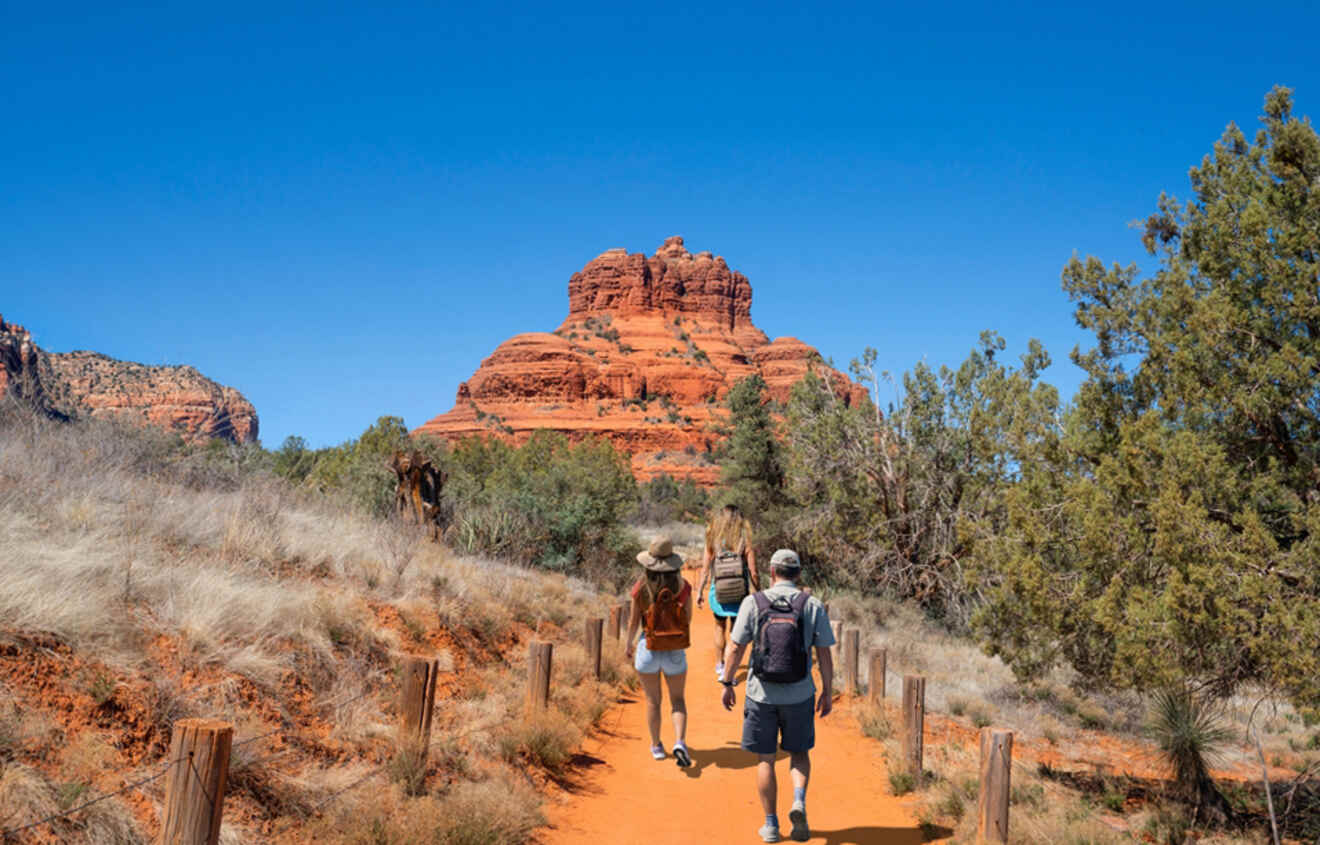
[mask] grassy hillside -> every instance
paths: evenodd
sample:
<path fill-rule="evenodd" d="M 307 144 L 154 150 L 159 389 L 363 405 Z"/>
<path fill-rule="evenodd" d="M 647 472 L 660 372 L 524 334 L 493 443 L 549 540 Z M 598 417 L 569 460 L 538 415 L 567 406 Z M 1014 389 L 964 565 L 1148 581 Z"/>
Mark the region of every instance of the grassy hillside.
<path fill-rule="evenodd" d="M 518 840 L 539 821 L 536 783 L 564 765 L 581 734 L 615 697 L 613 668 L 605 685 L 589 679 L 578 637 L 581 618 L 602 614 L 608 601 L 580 580 L 454 555 L 405 526 L 344 507 L 268 473 L 247 470 L 244 450 L 181 450 L 166 436 L 103 425 L 51 425 L 10 409 L 0 419 L 0 826 L 9 830 L 80 805 L 158 771 L 175 720 L 192 715 L 224 718 L 237 726 L 223 842 L 304 841 L 314 836 L 352 842 L 505 842 Z M 146 842 L 157 830 L 162 781 L 154 781 L 18 835 L 17 841 Z M 436 653 L 442 668 L 430 766 L 420 773 L 395 762 L 394 666 L 402 652 Z M 556 653 L 554 707 L 542 720 L 521 719 L 525 644 L 531 634 L 562 642 Z"/>

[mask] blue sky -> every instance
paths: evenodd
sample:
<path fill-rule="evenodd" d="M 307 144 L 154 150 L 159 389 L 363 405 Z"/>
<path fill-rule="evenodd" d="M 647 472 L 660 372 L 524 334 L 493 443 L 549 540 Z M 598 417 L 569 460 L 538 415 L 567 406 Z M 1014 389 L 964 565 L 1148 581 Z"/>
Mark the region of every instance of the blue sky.
<path fill-rule="evenodd" d="M 1073 252 L 1150 266 L 1129 223 L 1150 213 L 1161 189 L 1185 197 L 1188 173 L 1232 119 L 1253 132 L 1265 93 L 1276 82 L 1295 88 L 1298 113 L 1320 115 L 1320 71 L 1312 40 L 1320 18 L 1313 3 L 1232 3 L 1093 4 L 964 3 L 748 6 L 543 4 L 58 6 L 10 3 L 0 33 L 0 198 L 0 315 L 27 326 L 47 350 L 91 349 L 146 363 L 187 363 L 245 393 L 257 407 L 266 446 L 298 433 L 317 446 L 349 439 L 386 412 L 415 426 L 452 406 L 456 387 L 502 339 L 521 331 L 554 329 L 567 313 L 567 278 L 605 248 L 653 251 L 670 234 L 722 255 L 753 282 L 753 318 L 771 337 L 792 333 L 842 364 L 871 345 L 889 370 L 962 361 L 982 329 L 998 329 L 1016 353 L 1037 336 L 1056 359 L 1046 377 L 1070 396 L 1080 379 L 1066 353 L 1087 338 L 1074 325 L 1058 272 Z"/>

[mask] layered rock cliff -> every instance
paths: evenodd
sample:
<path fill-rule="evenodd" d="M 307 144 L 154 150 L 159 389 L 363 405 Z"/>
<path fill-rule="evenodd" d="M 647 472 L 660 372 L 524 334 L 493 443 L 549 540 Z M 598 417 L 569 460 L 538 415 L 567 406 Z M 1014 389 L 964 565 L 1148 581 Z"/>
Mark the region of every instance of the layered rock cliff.
<path fill-rule="evenodd" d="M 191 366 L 151 366 L 117 360 L 95 352 L 48 353 L 37 346 L 24 328 L 0 319 L 0 401 L 9 396 L 58 419 L 107 418 L 156 426 L 177 433 L 191 442 L 220 438 L 242 443 L 257 441 L 258 419 L 254 406 L 238 391 L 210 380 Z"/>
<path fill-rule="evenodd" d="M 670 237 L 652 257 L 615 248 L 602 254 L 569 279 L 569 315 L 555 332 L 518 334 L 501 344 L 459 388 L 454 408 L 420 426 L 415 433 L 453 440 L 475 434 L 495 434 L 521 440 L 543 427 L 574 435 L 601 434 L 632 455 L 633 472 L 643 480 L 663 472 L 709 485 L 719 481 L 713 455 L 719 436 L 715 429 L 725 416 L 720 403 L 734 383 L 759 372 L 774 399 L 786 401 L 794 384 L 812 367 L 829 378 L 849 401 L 863 401 L 866 392 L 839 372 L 820 365 L 817 350 L 792 337 L 770 340 L 751 320 L 752 289 L 746 277 L 709 252 L 690 253 L 680 237 Z"/>

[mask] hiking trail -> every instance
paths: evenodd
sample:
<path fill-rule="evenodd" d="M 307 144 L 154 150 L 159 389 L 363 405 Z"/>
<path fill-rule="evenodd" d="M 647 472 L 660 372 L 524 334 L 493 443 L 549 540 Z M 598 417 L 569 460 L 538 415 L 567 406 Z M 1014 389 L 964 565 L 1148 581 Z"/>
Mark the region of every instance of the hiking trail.
<path fill-rule="evenodd" d="M 640 688 L 612 708 L 585 745 L 577 773 L 552 790 L 545 808 L 548 825 L 536 834 L 539 845 L 635 843 L 689 845 L 702 842 L 760 843 L 757 830 L 765 819 L 755 789 L 756 757 L 740 748 L 745 667 L 739 674 L 738 704 L 729 712 L 720 703 L 722 690 L 714 675 L 709 609 L 694 612 L 686 698 L 688 713 L 687 744 L 693 756 L 693 767 L 680 770 L 671 755 L 661 762 L 651 759 L 645 720 L 645 700 Z M 907 802 L 892 795 L 880 743 L 863 735 L 845 695 L 826 719 L 817 718 L 807 805 L 813 843 L 820 845 L 916 845 L 927 842 Z M 787 842 L 792 791 L 786 753 L 777 761 L 779 815 L 783 840 Z M 672 751 L 673 733 L 667 694 L 662 704 L 662 742 Z"/>

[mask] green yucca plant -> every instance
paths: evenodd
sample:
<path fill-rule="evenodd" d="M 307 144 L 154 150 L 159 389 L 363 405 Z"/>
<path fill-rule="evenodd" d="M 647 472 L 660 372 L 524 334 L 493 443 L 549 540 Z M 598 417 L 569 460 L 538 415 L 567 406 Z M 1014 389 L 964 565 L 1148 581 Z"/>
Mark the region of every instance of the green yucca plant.
<path fill-rule="evenodd" d="M 1225 713 L 1221 702 L 1185 689 L 1171 689 L 1156 693 L 1152 702 L 1150 726 L 1151 733 L 1172 770 L 1175 786 L 1185 799 L 1194 802 L 1197 808 L 1217 817 L 1226 817 L 1229 807 L 1210 776 L 1210 767 L 1222 757 L 1225 746 L 1233 740 L 1235 734 L 1225 723 Z"/>

